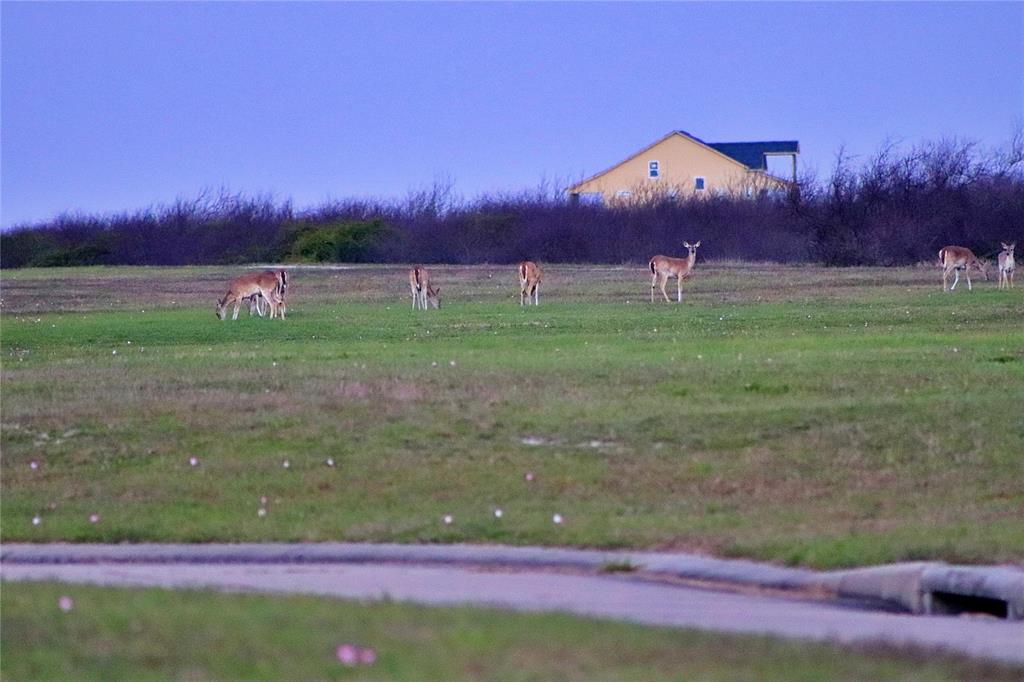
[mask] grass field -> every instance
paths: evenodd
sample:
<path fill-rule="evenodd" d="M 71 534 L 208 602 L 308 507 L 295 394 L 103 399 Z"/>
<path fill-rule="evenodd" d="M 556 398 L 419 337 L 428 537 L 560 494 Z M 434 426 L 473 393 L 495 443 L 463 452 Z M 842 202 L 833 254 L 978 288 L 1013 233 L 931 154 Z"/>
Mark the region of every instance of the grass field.
<path fill-rule="evenodd" d="M 472 542 L 683 549 L 820 567 L 930 558 L 962 562 L 1024 562 L 1024 289 L 997 291 L 993 282 L 943 295 L 937 268 L 839 269 L 699 262 L 683 305 L 649 304 L 649 275 L 640 267 L 547 267 L 540 308 L 519 308 L 514 267 L 434 267 L 444 303 L 440 311 L 413 312 L 401 267 L 292 269 L 288 320 L 216 321 L 213 305 L 234 270 L 211 268 L 22 270 L 2 272 L 2 534 L 4 541 L 324 541 Z"/>
<path fill-rule="evenodd" d="M 433 608 L 396 604 L 367 604 L 314 598 L 226 595 L 207 592 L 170 592 L 159 590 L 129 590 L 48 584 L 4 583 L 2 594 L 3 626 L 0 672 L 5 680 L 287 679 L 492 680 L 982 680 L 1019 679 L 1020 670 L 930 653 L 887 649 L 848 650 L 821 644 L 793 643 L 765 637 L 715 635 L 546 614 L 516 614 L 471 608 Z M 335 650 L 343 642 L 373 648 L 378 658 L 373 665 L 348 669 L 336 659 Z M 64 594 L 73 597 L 73 610 L 62 612 L 57 603 Z"/>

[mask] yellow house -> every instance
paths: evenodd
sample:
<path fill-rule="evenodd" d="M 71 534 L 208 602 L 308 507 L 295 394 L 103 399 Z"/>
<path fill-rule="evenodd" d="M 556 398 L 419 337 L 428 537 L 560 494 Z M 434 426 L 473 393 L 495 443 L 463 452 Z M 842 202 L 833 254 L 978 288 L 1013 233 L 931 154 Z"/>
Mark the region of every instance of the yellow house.
<path fill-rule="evenodd" d="M 607 203 L 624 203 L 641 202 L 668 196 L 708 196 L 714 194 L 753 196 L 766 191 L 790 189 L 790 182 L 768 174 L 767 156 L 784 155 L 792 157 L 793 182 L 796 183 L 796 158 L 799 153 L 799 141 L 708 143 L 684 131 L 673 131 L 612 167 L 588 178 L 566 190 L 575 202 L 582 197 L 601 200 Z"/>

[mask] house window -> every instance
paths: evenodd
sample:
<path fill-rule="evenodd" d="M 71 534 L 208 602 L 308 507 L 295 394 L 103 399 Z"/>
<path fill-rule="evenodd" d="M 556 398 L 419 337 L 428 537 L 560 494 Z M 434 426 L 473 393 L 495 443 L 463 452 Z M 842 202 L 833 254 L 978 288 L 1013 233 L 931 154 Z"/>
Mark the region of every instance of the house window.
<path fill-rule="evenodd" d="M 701 176 L 697 176 L 699 177 L 695 177 L 694 186 L 694 191 L 705 191 L 706 187 L 705 177 Z"/>
<path fill-rule="evenodd" d="M 655 160 L 651 160 L 649 163 L 649 177 L 653 179 L 658 178 L 660 174 L 660 166 L 659 161 Z"/>

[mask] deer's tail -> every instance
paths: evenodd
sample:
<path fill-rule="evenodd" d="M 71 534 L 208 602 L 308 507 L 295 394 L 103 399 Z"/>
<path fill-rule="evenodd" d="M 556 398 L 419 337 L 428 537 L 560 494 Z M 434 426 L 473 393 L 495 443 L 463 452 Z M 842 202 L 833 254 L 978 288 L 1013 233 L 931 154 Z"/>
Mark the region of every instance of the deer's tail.
<path fill-rule="evenodd" d="M 656 268 L 654 260 L 655 259 L 651 259 L 649 263 L 649 267 L 652 273 L 652 274 L 656 274 Z"/>
<path fill-rule="evenodd" d="M 525 262 L 520 263 L 519 269 L 520 279 L 524 281 L 527 277 L 527 267 Z"/>
<path fill-rule="evenodd" d="M 944 248 L 943 248 L 939 250 L 938 255 L 939 260 L 940 264 L 944 264 L 944 257 L 946 249 Z"/>

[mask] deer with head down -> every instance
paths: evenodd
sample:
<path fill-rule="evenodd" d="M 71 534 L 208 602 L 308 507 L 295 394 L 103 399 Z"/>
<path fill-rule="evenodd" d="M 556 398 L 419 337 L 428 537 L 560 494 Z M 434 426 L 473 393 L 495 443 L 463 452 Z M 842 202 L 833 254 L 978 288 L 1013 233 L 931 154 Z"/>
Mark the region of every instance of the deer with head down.
<path fill-rule="evenodd" d="M 973 290 L 970 278 L 970 269 L 974 267 L 981 271 L 988 281 L 987 263 L 975 255 L 969 248 L 958 246 L 945 246 L 938 252 L 940 263 L 943 268 L 943 291 L 953 291 L 959 280 L 960 271 L 964 271 L 969 290 Z M 955 273 L 955 278 L 951 287 L 947 287 L 949 273 Z"/>
<path fill-rule="evenodd" d="M 230 282 L 228 291 L 223 298 L 217 301 L 216 312 L 218 319 L 225 320 L 227 305 L 234 304 L 232 319 L 236 321 L 239 309 L 244 300 L 251 297 L 260 296 L 269 304 L 271 318 L 278 317 L 284 318 L 283 302 L 283 295 L 280 285 L 282 272 L 267 271 L 259 273 L 250 273 L 236 278 Z"/>

